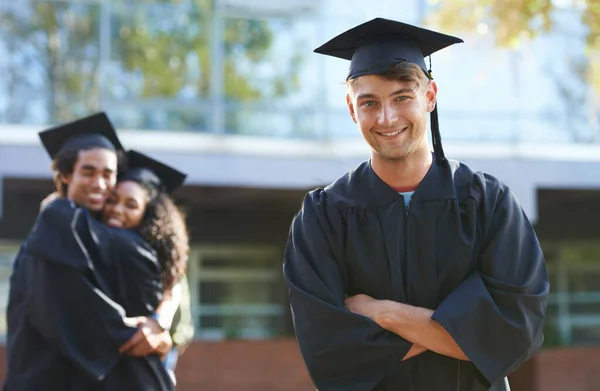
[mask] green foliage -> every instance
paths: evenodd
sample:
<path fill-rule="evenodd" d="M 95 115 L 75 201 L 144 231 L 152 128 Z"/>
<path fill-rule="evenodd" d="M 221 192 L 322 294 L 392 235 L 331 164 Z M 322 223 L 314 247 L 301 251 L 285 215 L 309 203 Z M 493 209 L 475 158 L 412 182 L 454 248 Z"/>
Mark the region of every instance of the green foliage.
<path fill-rule="evenodd" d="M 556 8 L 552 0 L 438 0 L 436 8 L 429 21 L 441 27 L 447 31 L 463 31 L 472 32 L 483 26 L 494 33 L 496 41 L 499 46 L 512 48 L 516 47 L 522 42 L 549 31 L 553 26 L 552 13 Z M 573 2 L 579 4 L 584 10 L 582 14 L 582 21 L 588 28 L 587 41 L 590 59 L 589 65 L 582 76 L 584 81 L 593 82 L 596 91 L 600 91 L 600 67 L 599 63 L 600 51 L 600 0 L 581 0 Z"/>
<path fill-rule="evenodd" d="M 16 57 L 8 66 L 9 84 L 16 91 L 25 86 L 48 93 L 47 111 L 54 121 L 65 121 L 99 108 L 101 94 L 110 99 L 125 94 L 125 99 L 175 99 L 183 96 L 187 99 L 208 99 L 211 95 L 211 83 L 221 83 L 214 75 L 211 61 L 214 51 L 211 45 L 214 17 L 212 0 L 161 0 L 132 2 L 124 0 L 113 0 L 108 9 L 102 9 L 101 5 L 31 0 L 15 2 L 2 11 L 1 22 L 9 46 L 8 51 Z M 268 80 L 255 80 L 252 68 L 268 61 L 274 36 L 270 23 L 264 20 L 224 18 L 222 23 L 223 83 L 223 97 L 226 101 L 245 103 L 284 96 L 297 87 L 298 58 L 283 74 L 275 74 Z M 100 35 L 108 33 L 111 51 L 100 61 Z M 23 68 L 41 70 L 43 77 L 41 83 L 23 75 Z M 106 10 L 110 10 L 108 30 L 102 18 Z M 101 69 L 102 63 L 111 70 Z"/>
<path fill-rule="evenodd" d="M 544 340 L 542 348 L 548 349 L 553 348 L 564 346 L 561 340 L 561 337 L 558 329 L 553 319 L 546 318 L 544 322 Z"/>
<path fill-rule="evenodd" d="M 530 38 L 547 31 L 552 27 L 551 13 L 554 8 L 552 2 L 548 0 L 449 0 L 441 1 L 429 20 L 444 29 L 452 31 L 476 31 L 481 24 L 485 24 L 495 35 L 498 44 L 504 46 L 515 46 L 522 38 Z"/>

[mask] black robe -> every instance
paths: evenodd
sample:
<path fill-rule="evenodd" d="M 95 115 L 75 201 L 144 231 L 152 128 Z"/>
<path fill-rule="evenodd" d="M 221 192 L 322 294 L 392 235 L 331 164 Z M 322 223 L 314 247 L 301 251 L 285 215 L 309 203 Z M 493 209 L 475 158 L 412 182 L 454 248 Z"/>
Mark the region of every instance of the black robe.
<path fill-rule="evenodd" d="M 506 390 L 506 376 L 534 354 L 543 342 L 542 327 L 549 287 L 544 258 L 534 231 L 515 197 L 507 187 L 491 176 L 474 172 L 468 167 L 455 161 L 449 161 L 440 166 L 434 161 L 429 171 L 412 196 L 407 213 L 403 197 L 383 182 L 366 162 L 324 189 L 317 189 L 307 194 L 301 210 L 293 221 L 284 257 L 284 277 L 288 286 L 295 330 L 301 353 L 315 384 L 320 391 L 393 391 L 453 391 Z M 343 306 L 345 297 L 363 293 L 378 299 L 385 299 L 434 310 L 433 318 L 448 331 L 471 361 L 462 361 L 429 351 L 402 362 L 412 343 L 384 329 L 369 318 L 351 312 Z"/>
<path fill-rule="evenodd" d="M 123 324 L 123 317 L 148 316 L 158 305 L 162 297 L 160 267 L 154 251 L 137 235 L 129 231 L 110 228 L 93 219 L 85 209 L 77 208 L 67 199 L 59 199 L 46 206 L 40 213 L 33 229 L 24 243 L 15 261 L 11 277 L 8 310 L 7 354 L 8 366 L 4 391 L 130 390 L 159 391 L 174 390 L 173 385 L 158 356 L 154 355 L 141 358 L 119 355 L 118 347 L 132 337 L 137 329 Z"/>

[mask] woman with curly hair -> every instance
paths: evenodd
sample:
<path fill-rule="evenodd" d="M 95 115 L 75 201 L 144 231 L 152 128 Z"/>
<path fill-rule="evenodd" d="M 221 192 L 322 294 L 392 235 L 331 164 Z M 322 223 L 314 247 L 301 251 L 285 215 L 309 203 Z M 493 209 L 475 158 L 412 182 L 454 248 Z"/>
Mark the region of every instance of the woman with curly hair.
<path fill-rule="evenodd" d="M 138 233 L 156 252 L 161 266 L 162 278 L 164 292 L 168 293 L 186 272 L 187 261 L 189 254 L 189 238 L 183 214 L 174 203 L 169 194 L 183 184 L 186 176 L 178 171 L 131 149 L 127 154 L 127 170 L 120 176 L 112 193 L 107 200 L 102 213 L 101 220 L 106 224 L 113 227 L 132 230 Z"/>
<path fill-rule="evenodd" d="M 176 311 L 180 308 L 180 303 L 189 296 L 187 282 L 185 276 L 189 251 L 189 239 L 184 216 L 175 204 L 169 194 L 183 183 L 185 175 L 136 151 L 128 151 L 127 156 L 128 169 L 120 177 L 102 212 L 101 219 L 108 226 L 135 231 L 156 252 L 160 266 L 164 298 L 159 308 L 151 314 L 163 329 L 170 330 L 172 321 Z M 174 342 L 174 349 L 170 351 L 165 364 L 174 382 L 175 380 L 173 371 L 178 355 L 193 336 L 193 325 L 190 332 L 184 331 L 185 336 Z M 144 356 L 152 353 L 154 349 L 141 338 L 136 346 L 136 338 L 121 348 L 122 353 L 137 356 Z M 138 290 L 138 286 L 128 286 L 127 281 L 123 281 L 122 286 L 125 291 L 123 295 L 128 300 L 144 300 L 144 295 L 137 292 L 127 292 L 128 287 Z M 140 316 L 145 314 L 128 314 L 128 316 Z M 139 308 L 138 304 L 129 306 Z"/>

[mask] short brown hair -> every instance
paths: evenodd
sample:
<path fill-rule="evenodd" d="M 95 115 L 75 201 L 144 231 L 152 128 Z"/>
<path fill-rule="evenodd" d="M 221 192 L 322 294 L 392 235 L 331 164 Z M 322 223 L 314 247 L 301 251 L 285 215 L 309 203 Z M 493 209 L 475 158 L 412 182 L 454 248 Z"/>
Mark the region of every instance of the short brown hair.
<path fill-rule="evenodd" d="M 427 86 L 430 80 L 421 67 L 409 61 L 400 61 L 393 64 L 385 71 L 378 75 L 392 81 L 396 81 L 398 80 L 416 83 L 417 87 L 420 88 Z M 356 78 L 348 80 L 350 84 Z"/>
<path fill-rule="evenodd" d="M 52 162 L 51 168 L 53 172 L 53 177 L 57 191 L 61 196 L 66 197 L 67 193 L 67 185 L 61 181 L 61 175 L 65 176 L 72 174 L 80 152 L 81 151 L 94 149 L 98 147 L 92 147 L 94 148 L 72 149 L 65 149 L 56 154 Z M 125 156 L 123 152 L 119 150 L 116 153 L 118 161 L 118 173 L 125 169 Z"/>

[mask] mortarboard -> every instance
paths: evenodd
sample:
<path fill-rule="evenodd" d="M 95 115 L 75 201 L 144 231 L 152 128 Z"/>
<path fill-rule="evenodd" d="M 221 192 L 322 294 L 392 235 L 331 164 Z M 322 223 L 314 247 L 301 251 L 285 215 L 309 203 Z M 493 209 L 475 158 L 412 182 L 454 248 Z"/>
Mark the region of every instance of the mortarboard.
<path fill-rule="evenodd" d="M 314 52 L 339 58 L 350 60 L 350 65 L 347 80 L 366 75 L 383 73 L 393 64 L 404 61 L 411 62 L 421 67 L 427 76 L 432 79 L 431 69 L 427 69 L 424 58 L 450 45 L 463 42 L 460 38 L 455 37 L 396 21 L 380 18 L 376 18 L 370 21 L 357 26 L 340 34 L 314 50 Z M 432 139 L 435 152 L 439 162 L 446 160 L 442 149 L 436 103 L 435 109 L 431 113 L 431 119 Z"/>
<path fill-rule="evenodd" d="M 39 136 L 44 147 L 52 159 L 62 150 L 71 149 L 76 150 L 80 149 L 105 148 L 114 151 L 123 149 L 115 130 L 106 114 L 102 112 L 76 120 L 67 124 L 59 125 L 39 133 Z"/>
<path fill-rule="evenodd" d="M 134 150 L 127 151 L 127 170 L 119 177 L 119 181 L 131 180 L 141 184 L 148 185 L 170 194 L 184 183 L 187 175 L 148 156 Z"/>

